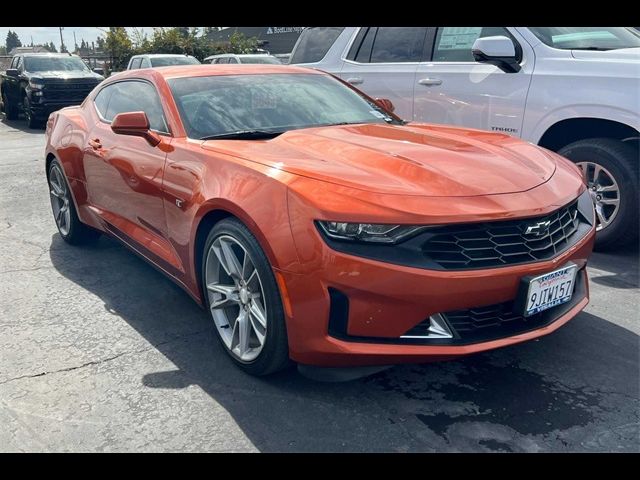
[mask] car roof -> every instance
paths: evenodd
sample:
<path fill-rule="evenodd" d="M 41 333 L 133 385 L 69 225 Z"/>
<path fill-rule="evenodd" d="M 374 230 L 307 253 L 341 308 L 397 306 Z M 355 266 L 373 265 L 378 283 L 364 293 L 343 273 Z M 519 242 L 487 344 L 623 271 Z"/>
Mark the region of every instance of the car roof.
<path fill-rule="evenodd" d="M 79 58 L 77 55 L 65 53 L 42 52 L 27 52 L 25 53 L 19 53 L 16 55 L 27 56 L 37 56 L 58 57 L 62 58 L 67 57 L 74 57 Z"/>
<path fill-rule="evenodd" d="M 135 55 L 131 58 L 140 57 L 152 57 L 156 58 L 157 57 L 189 57 L 192 55 L 182 54 L 137 54 L 139 55 Z"/>
<path fill-rule="evenodd" d="M 144 76 L 158 74 L 165 79 L 189 77 L 199 77 L 221 75 L 283 74 L 311 74 L 326 75 L 325 73 L 315 69 L 288 65 L 266 64 L 201 64 L 197 65 L 186 65 L 159 67 L 152 69 L 147 69 L 127 70 L 110 77 L 109 80 L 117 77 L 119 79 L 144 75 Z"/>

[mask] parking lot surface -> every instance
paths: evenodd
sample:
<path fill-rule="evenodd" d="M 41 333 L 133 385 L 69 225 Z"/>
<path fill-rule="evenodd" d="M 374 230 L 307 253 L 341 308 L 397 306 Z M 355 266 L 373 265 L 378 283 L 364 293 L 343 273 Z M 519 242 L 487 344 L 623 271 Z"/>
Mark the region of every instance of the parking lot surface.
<path fill-rule="evenodd" d="M 318 383 L 300 376 L 295 369 L 266 378 L 253 378 L 236 369 L 214 337 L 214 328 L 207 316 L 180 288 L 116 242 L 106 238 L 89 247 L 70 247 L 59 238 L 51 212 L 44 170 L 42 130 L 28 130 L 23 122 L 7 122 L 0 116 L 0 402 L 0 451 L 387 451 L 398 452 L 485 451 L 535 452 L 546 451 L 640 451 L 638 251 L 634 250 L 594 255 L 590 264 L 591 302 L 585 312 L 551 335 L 531 342 L 446 363 L 400 366 L 352 383 Z"/>

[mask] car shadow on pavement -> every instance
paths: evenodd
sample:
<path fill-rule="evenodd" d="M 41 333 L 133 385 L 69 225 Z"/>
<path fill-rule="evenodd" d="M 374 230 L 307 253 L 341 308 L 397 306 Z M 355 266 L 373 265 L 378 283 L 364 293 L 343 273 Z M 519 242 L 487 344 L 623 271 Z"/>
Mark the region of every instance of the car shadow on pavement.
<path fill-rule="evenodd" d="M 18 130 L 25 133 L 32 134 L 37 134 L 42 135 L 44 130 L 44 126 L 37 128 L 29 128 L 25 120 L 21 117 L 17 120 L 8 120 L 4 114 L 5 113 L 0 113 L 0 122 L 13 129 Z"/>
<path fill-rule="evenodd" d="M 609 275 L 596 276 L 591 278 L 592 281 L 598 284 L 613 288 L 628 289 L 640 287 L 640 263 L 638 255 L 638 246 L 634 245 L 612 252 L 598 252 L 593 254 L 589 261 L 589 266 L 609 273 Z"/>
<path fill-rule="evenodd" d="M 113 240 L 103 238 L 94 246 L 78 248 L 67 246 L 56 233 L 51 240 L 50 255 L 54 268 L 66 278 L 99 297 L 108 311 L 120 317 L 176 366 L 172 370 L 140 374 L 143 386 L 156 389 L 182 389 L 195 384 L 226 410 L 258 450 L 270 452 L 305 451 L 539 451 L 639 450 L 637 421 L 638 377 L 638 335 L 597 316 L 584 313 L 552 335 L 531 342 L 446 363 L 399 366 L 367 378 L 345 383 L 319 383 L 304 378 L 293 369 L 264 378 L 254 378 L 237 369 L 220 346 L 209 318 L 179 287 Z"/>

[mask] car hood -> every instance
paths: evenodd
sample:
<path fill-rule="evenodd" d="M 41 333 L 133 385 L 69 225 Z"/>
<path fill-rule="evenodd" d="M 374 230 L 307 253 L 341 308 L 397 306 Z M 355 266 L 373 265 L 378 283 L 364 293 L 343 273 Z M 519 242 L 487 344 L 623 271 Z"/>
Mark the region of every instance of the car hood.
<path fill-rule="evenodd" d="M 203 142 L 203 148 L 264 164 L 283 171 L 332 183 L 379 193 L 431 196 L 472 196 L 511 193 L 529 190 L 545 182 L 553 175 L 556 165 L 551 153 L 533 145 L 503 134 L 451 127 L 412 123 L 404 126 L 374 124 L 324 127 L 289 131 L 271 140 L 215 140 Z"/>
<path fill-rule="evenodd" d="M 78 70 L 80 71 L 53 71 L 31 72 L 29 73 L 32 78 L 41 78 L 46 80 L 51 79 L 62 80 L 71 79 L 76 80 L 81 79 L 94 80 L 98 81 L 102 80 L 102 76 L 99 75 L 93 72 L 88 72 Z"/>

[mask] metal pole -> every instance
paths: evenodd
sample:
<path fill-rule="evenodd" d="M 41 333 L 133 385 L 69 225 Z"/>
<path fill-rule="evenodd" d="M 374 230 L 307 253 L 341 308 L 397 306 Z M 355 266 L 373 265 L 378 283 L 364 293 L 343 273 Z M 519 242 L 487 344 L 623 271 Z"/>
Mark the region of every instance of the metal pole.
<path fill-rule="evenodd" d="M 78 50 L 78 46 L 77 44 L 75 31 L 73 31 L 74 41 L 74 46 L 76 52 Z"/>
<path fill-rule="evenodd" d="M 63 27 L 59 27 L 61 43 L 60 49 L 61 53 L 64 49 L 64 43 L 63 39 L 62 30 L 65 28 Z"/>

